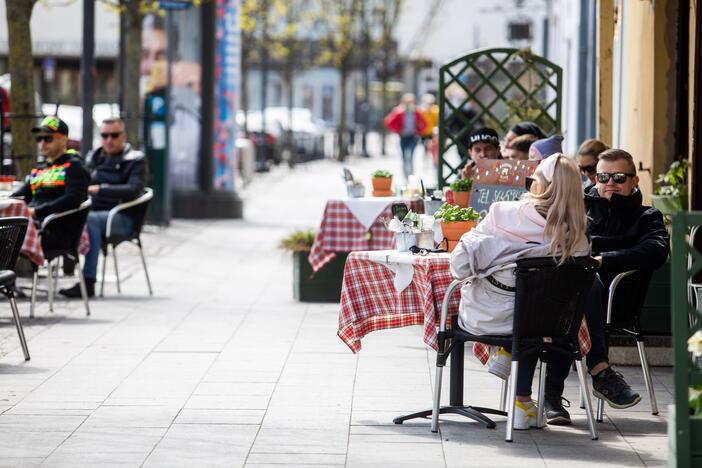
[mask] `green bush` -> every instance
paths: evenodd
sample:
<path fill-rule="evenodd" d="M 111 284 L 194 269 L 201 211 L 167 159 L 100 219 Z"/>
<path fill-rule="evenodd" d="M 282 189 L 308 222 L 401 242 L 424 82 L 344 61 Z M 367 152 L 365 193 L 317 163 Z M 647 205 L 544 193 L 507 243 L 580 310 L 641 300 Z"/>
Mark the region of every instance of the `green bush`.
<path fill-rule="evenodd" d="M 688 161 L 685 159 L 673 162 L 667 172 L 659 175 L 656 182 L 662 184 L 656 192 L 659 195 L 663 195 L 678 196 L 687 194 Z"/>
<path fill-rule="evenodd" d="M 479 219 L 479 213 L 472 208 L 463 208 L 457 205 L 452 205 L 445 202 L 433 216 L 443 222 L 450 222 L 471 221 Z"/>
<path fill-rule="evenodd" d="M 298 230 L 291 233 L 286 237 L 280 240 L 278 247 L 281 249 L 293 252 L 309 252 L 314 242 L 316 231 L 309 229 L 311 230 Z"/>
<path fill-rule="evenodd" d="M 372 178 L 392 178 L 393 174 L 389 171 L 381 169 L 375 171 L 371 174 Z"/>
<path fill-rule="evenodd" d="M 467 192 L 471 191 L 472 187 L 472 179 L 468 178 L 464 179 L 459 179 L 455 181 L 450 184 L 450 189 L 455 192 Z"/>

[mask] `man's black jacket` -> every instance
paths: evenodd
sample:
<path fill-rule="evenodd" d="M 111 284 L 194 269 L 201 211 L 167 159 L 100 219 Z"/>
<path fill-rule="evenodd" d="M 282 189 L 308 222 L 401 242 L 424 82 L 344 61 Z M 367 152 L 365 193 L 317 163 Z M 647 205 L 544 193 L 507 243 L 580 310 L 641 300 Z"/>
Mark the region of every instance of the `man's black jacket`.
<path fill-rule="evenodd" d="M 104 211 L 109 210 L 118 204 L 133 200 L 141 195 L 145 187 L 147 171 L 145 158 L 141 152 L 135 150 L 127 143 L 123 149 L 122 153 L 117 155 L 107 155 L 99 148 L 87 156 L 86 163 L 91 179 L 91 184 L 99 184 L 100 188 L 98 192 L 92 195 L 92 210 Z"/>
<path fill-rule="evenodd" d="M 654 208 L 643 205 L 641 192 L 637 189 L 629 196 L 613 194 L 610 201 L 600 196 L 595 185 L 586 188 L 585 205 L 589 220 L 588 233 L 591 239 L 593 256 L 602 255 L 600 273 L 606 285 L 616 274 L 629 270 L 654 270 L 660 268 L 669 256 L 669 237 L 661 212 Z"/>
<path fill-rule="evenodd" d="M 40 220 L 51 214 L 77 208 L 87 197 L 88 175 L 79 159 L 70 150 L 52 162 L 47 162 L 32 170 L 24 185 L 14 192 L 12 196 L 24 199 L 30 207 L 35 207 L 35 217 Z"/>

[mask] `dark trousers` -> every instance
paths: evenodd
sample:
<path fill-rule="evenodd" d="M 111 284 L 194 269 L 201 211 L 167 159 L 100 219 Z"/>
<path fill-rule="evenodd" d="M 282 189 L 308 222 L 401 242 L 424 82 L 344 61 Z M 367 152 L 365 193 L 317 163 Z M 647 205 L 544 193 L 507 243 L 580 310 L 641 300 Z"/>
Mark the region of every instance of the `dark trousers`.
<path fill-rule="evenodd" d="M 598 274 L 588 295 L 586 304 L 585 315 L 592 346 L 586 357 L 588 370 L 603 362 L 608 362 L 608 347 L 606 333 L 606 310 L 605 306 L 606 290 Z M 573 361 L 562 354 L 550 353 L 548 360 L 545 394 L 549 398 L 560 398 L 563 393 L 565 381 L 569 373 Z"/>

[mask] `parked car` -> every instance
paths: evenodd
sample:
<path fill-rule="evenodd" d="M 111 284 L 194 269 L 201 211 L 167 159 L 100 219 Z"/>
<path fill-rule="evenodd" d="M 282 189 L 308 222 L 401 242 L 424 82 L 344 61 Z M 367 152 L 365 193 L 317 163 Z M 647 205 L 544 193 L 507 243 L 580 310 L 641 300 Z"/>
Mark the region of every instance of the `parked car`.
<path fill-rule="evenodd" d="M 311 110 L 304 108 L 271 107 L 266 110 L 267 118 L 276 120 L 285 132 L 292 132 L 293 147 L 295 152 L 294 156 L 296 162 L 303 162 L 323 157 L 324 127 L 319 121 L 315 120 Z"/>
<path fill-rule="evenodd" d="M 256 155 L 255 170 L 258 172 L 265 172 L 269 170 L 272 165 L 280 164 L 283 160 L 283 154 L 281 145 L 282 129 L 278 121 L 266 113 L 266 121 L 265 130 L 262 122 L 262 116 L 260 111 L 251 111 L 245 114 L 241 110 L 237 115 L 237 122 L 240 129 L 244 129 L 244 123 L 246 123 L 247 133 L 246 137 L 250 139 L 255 145 Z"/>

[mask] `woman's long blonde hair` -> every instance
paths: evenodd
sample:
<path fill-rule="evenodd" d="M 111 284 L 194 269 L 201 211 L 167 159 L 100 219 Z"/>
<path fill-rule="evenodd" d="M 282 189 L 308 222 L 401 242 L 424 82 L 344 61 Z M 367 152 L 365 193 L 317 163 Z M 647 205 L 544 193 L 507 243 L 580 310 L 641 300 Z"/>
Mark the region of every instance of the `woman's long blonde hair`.
<path fill-rule="evenodd" d="M 559 153 L 553 174 L 553 180 L 549 183 L 544 176 L 539 166 L 532 177 L 546 190 L 539 194 L 528 193 L 524 195 L 523 199 L 533 204 L 536 210 L 547 219 L 544 234 L 551 239 L 551 251 L 554 256 L 560 255 L 562 264 L 566 259 L 574 256 L 578 247 L 585 240 L 587 221 L 584 205 L 582 185 L 579 170 L 574 161 Z"/>

